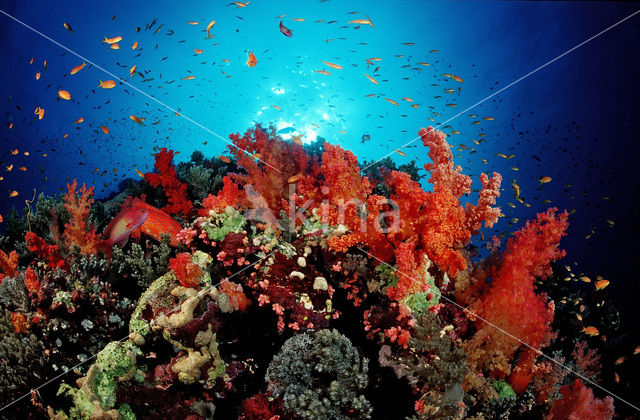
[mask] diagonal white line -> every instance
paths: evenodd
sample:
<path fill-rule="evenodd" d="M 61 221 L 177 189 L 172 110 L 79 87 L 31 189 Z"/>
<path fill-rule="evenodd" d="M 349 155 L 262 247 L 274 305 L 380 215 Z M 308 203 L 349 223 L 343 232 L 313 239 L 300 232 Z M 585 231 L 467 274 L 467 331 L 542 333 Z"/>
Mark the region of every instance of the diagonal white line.
<path fill-rule="evenodd" d="M 277 172 L 282 173 L 279 169 L 264 161 L 245 150 L 235 145 L 230 141 L 212 130 L 180 112 L 154 97 L 145 92 L 109 71 L 58 42 L 18 19 L 1 9 L 0 12 L 16 22 L 53 43 L 63 49 L 95 67 L 152 100 L 190 122 L 239 150 L 241 150 Z"/>
<path fill-rule="evenodd" d="M 82 365 L 95 358 L 101 352 L 99 351 L 94 354 L 83 361 L 64 371 L 51 379 L 12 401 L 4 406 L 0 408 L 0 412 L 1 412 L 23 399 L 30 395 L 32 391 L 37 391 Z M 200 293 L 205 294 L 212 289 L 220 284 L 223 280 L 227 280 L 232 278 L 270 257 L 278 251 L 276 249 L 269 254 L 261 258 L 255 262 L 242 268 L 242 269 L 223 279 L 210 287 L 199 292 Z M 131 333 L 117 341 L 118 342 L 122 342 L 130 337 Z M 170 313 L 180 308 L 181 304 L 171 310 Z M 166 313 L 161 315 L 166 317 Z M 150 321 L 152 325 L 154 320 Z"/>
<path fill-rule="evenodd" d="M 486 323 L 502 333 L 532 350 L 537 354 L 542 356 L 557 365 L 561 367 L 608 394 L 625 403 L 640 412 L 640 408 L 590 380 L 580 373 L 575 371 L 539 350 L 530 345 L 517 337 L 466 308 L 446 296 L 442 295 L 439 290 L 435 291 L 432 290 L 432 292 L 448 302 L 454 305 L 463 311 Z M 420 284 L 420 281 L 401 271 L 370 253 L 359 247 L 356 247 L 363 253 L 392 269 L 396 272 L 413 281 L 413 283 Z"/>
<path fill-rule="evenodd" d="M 437 129 L 486 101 L 502 92 L 549 65 L 568 54 L 603 34 L 639 13 L 640 13 L 640 9 L 598 33 L 549 61 L 526 74 L 490 95 L 474 104 L 443 122 L 438 124 L 434 129 Z M 394 152 L 408 146 L 422 137 L 418 136 L 412 140 L 380 158 L 362 169 L 363 171 L 374 165 L 394 153 Z"/>

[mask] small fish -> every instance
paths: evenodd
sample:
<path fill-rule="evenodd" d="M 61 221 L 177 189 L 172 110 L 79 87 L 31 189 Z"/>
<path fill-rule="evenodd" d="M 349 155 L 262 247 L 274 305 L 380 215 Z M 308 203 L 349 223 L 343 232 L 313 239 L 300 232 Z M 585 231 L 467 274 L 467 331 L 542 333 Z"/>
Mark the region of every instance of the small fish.
<path fill-rule="evenodd" d="M 460 77 L 455 75 L 451 75 L 451 78 L 456 81 L 462 83 L 463 83 L 463 81 Z"/>
<path fill-rule="evenodd" d="M 86 62 L 83 62 L 82 64 L 75 67 L 70 71 L 70 74 L 73 75 L 77 73 L 81 70 L 86 66 Z"/>
<path fill-rule="evenodd" d="M 370 98 L 376 96 L 376 94 L 374 93 L 369 94 L 365 95 L 365 97 Z"/>
<path fill-rule="evenodd" d="M 111 44 L 110 49 L 112 49 L 116 50 L 120 49 L 120 48 L 119 44 L 115 43 L 113 44 Z"/>
<path fill-rule="evenodd" d="M 106 89 L 111 89 L 115 87 L 116 86 L 116 82 L 114 80 L 110 80 L 104 81 L 99 80 L 99 87 Z"/>
<path fill-rule="evenodd" d="M 398 149 L 396 149 L 393 151 L 401 156 L 405 157 L 407 156 L 406 153 Z"/>
<path fill-rule="evenodd" d="M 105 36 L 102 42 L 102 43 L 113 44 L 120 42 L 123 39 L 122 36 L 118 36 L 110 38 L 108 38 Z"/>
<path fill-rule="evenodd" d="M 144 179 L 144 173 L 143 173 L 139 170 L 138 169 L 134 169 L 138 176 Z"/>
<path fill-rule="evenodd" d="M 288 37 L 292 37 L 292 32 L 290 29 L 283 25 L 283 24 L 281 20 L 279 24 L 279 29 L 281 33 Z"/>
<path fill-rule="evenodd" d="M 18 196 L 19 193 L 18 192 L 14 190 L 15 191 L 10 192 L 9 197 L 12 198 Z"/>
<path fill-rule="evenodd" d="M 408 102 L 413 102 L 413 100 L 411 98 L 407 97 L 402 97 L 402 99 Z"/>
<path fill-rule="evenodd" d="M 412 42 L 407 42 L 402 44 L 409 46 L 413 46 L 416 44 Z"/>
<path fill-rule="evenodd" d="M 197 25 L 200 23 L 197 21 L 187 21 L 188 24 L 193 25 Z"/>
<path fill-rule="evenodd" d="M 419 107 L 419 105 L 417 104 L 411 104 L 411 108 L 412 107 L 416 109 L 420 108 Z"/>
<path fill-rule="evenodd" d="M 428 51 L 431 53 L 439 53 L 439 50 L 435 49 Z"/>
<path fill-rule="evenodd" d="M 342 66 L 341 66 L 337 64 L 332 63 L 324 61 L 320 61 L 323 63 L 332 68 L 340 70 L 341 68 L 342 70 Z"/>
<path fill-rule="evenodd" d="M 384 98 L 384 100 L 385 100 L 393 105 L 398 106 L 398 103 L 397 102 L 393 100 L 388 98 Z"/>
<path fill-rule="evenodd" d="M 180 80 L 192 80 L 196 78 L 197 77 L 193 75 L 189 75 L 189 76 L 184 77 Z"/>
<path fill-rule="evenodd" d="M 71 98 L 71 96 L 69 92 L 65 90 L 59 90 L 58 93 L 58 97 L 61 99 L 66 100 L 70 100 Z"/>
<path fill-rule="evenodd" d="M 485 120 L 491 121 L 494 120 L 494 117 L 483 117 L 484 121 Z"/>
<path fill-rule="evenodd" d="M 136 73 L 137 65 L 133 65 L 135 66 L 132 66 L 129 70 L 131 78 L 133 78 Z"/>
<path fill-rule="evenodd" d="M 210 29 L 215 25 L 216 21 L 214 20 L 213 20 L 207 25 L 206 29 L 207 39 L 213 37 L 210 33 Z"/>
<path fill-rule="evenodd" d="M 218 157 L 222 162 L 227 163 L 231 163 L 231 160 L 227 157 L 223 155 L 218 155 Z"/>
<path fill-rule="evenodd" d="M 38 80 L 40 79 L 41 75 L 40 71 L 39 73 L 38 71 L 35 76 L 35 79 Z"/>
<path fill-rule="evenodd" d="M 602 279 L 603 280 L 598 280 L 595 284 L 596 291 L 597 290 L 601 290 L 605 288 L 609 285 L 610 282 L 608 280 Z"/>
<path fill-rule="evenodd" d="M 272 107 L 280 111 L 281 111 L 281 107 L 276 105 L 272 105 Z"/>
<path fill-rule="evenodd" d="M 616 358 L 615 364 L 618 365 L 619 365 L 625 362 L 628 359 L 624 356 L 622 356 L 617 359 Z"/>
<path fill-rule="evenodd" d="M 247 65 L 250 67 L 255 67 L 258 61 L 253 53 L 253 51 L 250 51 L 248 54 Z M 248 1 L 247 3 L 249 3 Z"/>
<path fill-rule="evenodd" d="M 420 62 L 417 64 L 424 66 L 430 66 L 430 63 L 424 62 Z"/>
<path fill-rule="evenodd" d="M 368 19 L 358 19 L 347 22 L 350 24 L 354 24 L 369 25 L 373 28 L 374 28 L 374 26 L 372 22 L 368 16 L 365 17 Z"/>
<path fill-rule="evenodd" d="M 200 55 L 198 54 L 202 54 L 203 52 L 203 50 L 201 49 L 194 49 L 194 53 Z"/>
<path fill-rule="evenodd" d="M 74 123 L 75 124 L 79 124 L 83 122 L 84 122 L 84 118 L 83 117 L 79 117 Z"/>
<path fill-rule="evenodd" d="M 367 78 L 373 83 L 375 84 L 379 84 L 379 82 L 377 80 L 370 76 L 365 73 L 364 73 Z"/>
<path fill-rule="evenodd" d="M 18 168 L 19 170 L 25 172 L 27 171 L 27 167 L 23 166 L 22 166 Z"/>
<path fill-rule="evenodd" d="M 144 125 L 143 121 L 145 120 L 134 115 L 130 115 L 130 119 L 135 122 L 141 125 Z"/>
<path fill-rule="evenodd" d="M 63 25 L 66 30 L 70 32 L 73 32 L 73 29 L 72 28 L 68 23 L 64 22 Z"/>
<path fill-rule="evenodd" d="M 453 93 L 456 91 L 453 89 L 447 88 L 449 89 L 444 89 L 444 92 L 447 93 Z"/>
<path fill-rule="evenodd" d="M 131 48 L 132 50 L 136 50 L 138 46 L 139 45 L 137 41 L 135 41 L 132 46 Z"/>
<path fill-rule="evenodd" d="M 304 174 L 302 172 L 288 178 L 288 183 L 294 183 L 298 181 L 302 178 L 303 178 Z"/>
<path fill-rule="evenodd" d="M 11 155 L 15 156 L 16 155 L 20 152 L 19 151 L 18 149 L 14 149 L 11 153 Z"/>
<path fill-rule="evenodd" d="M 587 326 L 589 327 L 586 327 L 581 331 L 590 336 L 595 336 L 599 335 L 599 331 L 596 327 L 592 326 Z"/>
<path fill-rule="evenodd" d="M 305 20 L 304 18 L 290 18 L 294 21 L 296 21 L 301 22 Z"/>
<path fill-rule="evenodd" d="M 101 130 L 106 134 L 110 134 L 110 130 L 105 126 L 101 126 Z"/>
<path fill-rule="evenodd" d="M 640 345 L 638 346 L 637 346 L 634 350 L 633 354 L 635 355 L 640 353 Z"/>
<path fill-rule="evenodd" d="M 547 183 L 551 182 L 552 178 L 549 176 L 545 176 L 541 178 L 540 177 L 539 181 L 541 185 Z"/>
<path fill-rule="evenodd" d="M 292 134 L 292 141 L 297 144 L 301 146 L 303 145 L 302 138 L 303 135 L 293 136 Z"/>
<path fill-rule="evenodd" d="M 315 72 L 325 75 L 331 75 L 331 73 L 325 70 L 315 70 Z"/>
<path fill-rule="evenodd" d="M 243 8 L 247 6 L 250 2 L 250 1 L 243 3 L 236 1 L 231 2 L 237 6 L 237 8 Z"/>
<path fill-rule="evenodd" d="M 11 164 L 7 166 L 6 165 L 6 169 L 7 171 L 11 171 L 13 168 L 13 164 Z"/>

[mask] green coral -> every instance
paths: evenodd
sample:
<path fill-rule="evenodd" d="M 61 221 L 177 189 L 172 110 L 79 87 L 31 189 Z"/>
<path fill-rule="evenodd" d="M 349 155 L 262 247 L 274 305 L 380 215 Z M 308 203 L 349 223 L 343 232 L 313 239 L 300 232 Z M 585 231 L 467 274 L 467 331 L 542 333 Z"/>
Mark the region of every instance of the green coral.
<path fill-rule="evenodd" d="M 266 378 L 269 392 L 276 397 L 281 397 L 286 411 L 300 418 L 321 420 L 360 419 L 370 418 L 373 409 L 362 392 L 368 384 L 368 360 L 361 357 L 349 339 L 335 330 L 320 330 L 312 337 L 305 333 L 297 335 L 287 340 L 278 354 L 274 357 L 267 370 Z"/>
<path fill-rule="evenodd" d="M 426 311 L 428 311 L 430 307 L 439 304 L 440 296 L 441 295 L 440 291 L 435 284 L 435 280 L 427 271 L 424 282 L 430 286 L 429 291 L 423 291 L 408 295 L 403 301 L 411 310 L 415 314 L 418 316 L 424 315 Z"/>
<path fill-rule="evenodd" d="M 210 219 L 208 223 L 204 224 L 203 227 L 210 240 L 218 242 L 224 240 L 228 234 L 232 232 L 237 233 L 241 233 L 247 220 L 235 209 L 229 206 L 222 212 L 214 214 Z"/>
<path fill-rule="evenodd" d="M 135 357 L 136 353 L 140 354 L 140 350 L 129 341 L 123 342 L 111 342 L 97 355 L 95 364 L 91 369 L 96 369 L 94 381 L 95 391 L 96 395 L 100 398 L 101 405 L 105 408 L 109 409 L 115 406 L 117 383 L 127 377 L 132 376 L 135 372 Z"/>
<path fill-rule="evenodd" d="M 510 385 L 504 380 L 498 380 L 493 382 L 493 387 L 498 393 L 498 399 L 516 399 L 516 394 Z"/>
<path fill-rule="evenodd" d="M 169 271 L 164 275 L 156 279 L 141 296 L 131 317 L 129 328 L 131 334 L 138 334 L 144 337 L 152 330 L 148 322 L 142 318 L 142 314 L 148 305 L 164 305 L 167 307 L 172 307 L 174 298 L 170 292 L 179 284 L 173 272 Z"/>

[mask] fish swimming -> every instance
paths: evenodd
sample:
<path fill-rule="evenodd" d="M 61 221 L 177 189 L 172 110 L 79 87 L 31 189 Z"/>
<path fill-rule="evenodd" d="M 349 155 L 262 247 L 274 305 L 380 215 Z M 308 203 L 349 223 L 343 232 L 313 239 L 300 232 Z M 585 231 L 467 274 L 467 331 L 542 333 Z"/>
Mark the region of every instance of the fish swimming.
<path fill-rule="evenodd" d="M 139 228 L 146 220 L 149 215 L 149 211 L 145 208 L 135 207 L 124 207 L 114 218 L 109 224 L 106 229 L 104 235 L 107 239 L 100 242 L 95 247 L 104 253 L 110 261 L 113 245 L 116 244 L 122 248 L 125 246 L 133 231 Z"/>
<path fill-rule="evenodd" d="M 148 216 L 139 227 L 139 228 L 133 231 L 131 237 L 137 238 L 141 231 L 159 241 L 161 240 L 161 236 L 165 234 L 170 237 L 170 246 L 177 246 L 179 243 L 177 236 L 182 229 L 182 227 L 173 217 L 159 209 L 152 206 L 137 198 L 136 198 L 131 201 L 129 207 L 148 211 Z"/>
<path fill-rule="evenodd" d="M 279 24 L 279 29 L 281 33 L 288 37 L 292 37 L 292 32 L 290 29 L 283 25 L 283 24 L 281 20 Z"/>

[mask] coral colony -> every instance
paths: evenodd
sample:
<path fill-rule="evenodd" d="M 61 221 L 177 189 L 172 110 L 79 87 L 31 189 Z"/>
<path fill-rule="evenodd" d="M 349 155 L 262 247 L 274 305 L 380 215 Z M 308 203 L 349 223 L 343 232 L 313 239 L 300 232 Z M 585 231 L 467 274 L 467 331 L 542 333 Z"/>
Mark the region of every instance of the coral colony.
<path fill-rule="evenodd" d="M 342 419 L 397 418 L 426 419 L 489 418 L 608 419 L 613 416 L 613 399 L 593 390 L 600 381 L 599 334 L 614 335 L 618 326 L 615 312 L 608 303 L 597 308 L 569 303 L 585 291 L 571 290 L 567 270 L 554 262 L 565 255 L 559 246 L 568 225 L 568 213 L 552 209 L 542 212 L 502 244 L 498 236 L 486 241 L 481 229 L 493 227 L 501 215 L 495 199 L 500 195 L 501 175 L 481 174 L 477 201 L 470 200 L 472 181 L 454 162 L 445 134 L 430 127 L 419 132 L 431 162 L 425 165 L 431 190 L 422 189 L 414 163 L 398 168 L 388 159 L 362 170 L 356 156 L 339 146 L 320 142 L 306 147 L 280 139 L 273 128 L 258 127 L 231 137 L 230 155 L 208 159 L 196 151 L 190 161 L 173 166 L 174 151 L 162 149 L 155 154 L 155 169 L 107 202 L 94 202 L 92 189 L 72 181 L 63 197 L 39 197 L 36 207 L 8 216 L 0 259 L 1 396 L 3 401 L 12 401 L 66 370 L 72 371 L 12 406 L 4 414 L 25 417 L 130 419 L 138 418 Z M 588 320 L 598 319 L 596 333 L 581 334 Z"/>

